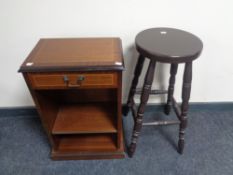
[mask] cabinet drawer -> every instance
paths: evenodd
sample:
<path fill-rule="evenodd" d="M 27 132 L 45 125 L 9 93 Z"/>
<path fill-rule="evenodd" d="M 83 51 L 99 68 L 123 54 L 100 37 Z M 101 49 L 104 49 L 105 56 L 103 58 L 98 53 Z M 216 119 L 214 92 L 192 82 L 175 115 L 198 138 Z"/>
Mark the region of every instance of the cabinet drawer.
<path fill-rule="evenodd" d="M 56 89 L 75 88 L 90 88 L 113 87 L 111 88 L 117 87 L 117 73 L 110 73 L 106 72 L 108 73 L 32 73 L 28 74 L 29 80 L 33 88 L 38 89 L 50 89 L 58 88 Z"/>

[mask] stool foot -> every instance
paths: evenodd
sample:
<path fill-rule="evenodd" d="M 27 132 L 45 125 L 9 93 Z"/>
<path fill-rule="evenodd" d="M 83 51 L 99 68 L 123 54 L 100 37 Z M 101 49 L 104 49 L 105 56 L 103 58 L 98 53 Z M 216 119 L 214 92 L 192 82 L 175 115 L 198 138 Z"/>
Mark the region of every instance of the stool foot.
<path fill-rule="evenodd" d="M 178 143 L 178 153 L 183 154 L 184 146 L 184 140 L 179 140 Z"/>
<path fill-rule="evenodd" d="M 128 115 L 130 107 L 128 105 L 124 105 L 122 108 L 122 114 L 126 117 Z"/>
<path fill-rule="evenodd" d="M 136 144 L 131 144 L 127 151 L 128 152 L 128 156 L 131 158 L 132 158 L 135 152 L 136 148 Z"/>
<path fill-rule="evenodd" d="M 135 122 L 132 136 L 131 143 L 128 150 L 129 157 L 133 157 L 133 155 L 136 149 L 136 146 L 138 139 L 142 126 L 142 118 L 137 118 Z"/>
<path fill-rule="evenodd" d="M 171 111 L 171 107 L 173 107 L 169 104 L 166 104 L 164 108 L 164 113 L 167 115 L 169 115 Z"/>

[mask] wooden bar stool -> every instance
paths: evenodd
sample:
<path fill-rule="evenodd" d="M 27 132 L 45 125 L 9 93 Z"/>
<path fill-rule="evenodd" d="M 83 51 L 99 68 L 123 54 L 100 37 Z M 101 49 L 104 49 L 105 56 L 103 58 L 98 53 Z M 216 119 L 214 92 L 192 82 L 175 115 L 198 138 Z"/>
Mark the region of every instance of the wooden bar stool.
<path fill-rule="evenodd" d="M 202 42 L 199 38 L 192 34 L 188 32 L 176 29 L 170 28 L 151 28 L 153 29 L 148 29 L 141 32 L 137 35 L 135 40 L 136 48 L 139 53 L 139 57 L 137 63 L 134 74 L 134 76 L 128 98 L 127 104 L 123 110 L 123 114 L 127 115 L 130 109 L 132 110 L 132 114 L 134 118 L 134 126 L 131 143 L 128 150 L 129 156 L 132 157 L 135 151 L 137 142 L 142 126 L 143 125 L 156 125 L 179 124 L 179 131 L 178 152 L 182 154 L 184 147 L 184 141 L 185 129 L 187 125 L 187 120 L 188 104 L 190 96 L 192 75 L 192 61 L 196 59 L 200 54 L 202 50 L 203 46 Z M 172 106 L 179 120 L 176 121 L 160 121 L 148 123 L 143 123 L 143 117 L 145 108 L 150 94 L 165 94 L 168 93 L 167 101 L 164 112 L 168 115 L 170 112 Z M 169 85 L 168 90 L 151 90 L 151 87 L 153 80 L 156 63 L 157 62 L 167 63 L 171 64 Z M 178 105 L 176 101 L 173 97 L 175 78 L 177 72 L 178 64 L 183 62 L 185 66 L 183 77 L 182 100 L 181 109 Z M 145 76 L 144 83 L 142 90 L 138 90 L 136 89 L 138 82 L 138 80 L 142 70 L 145 58 L 148 58 L 150 61 L 147 72 Z M 141 94 L 140 103 L 138 109 L 136 109 L 134 98 L 134 94 Z"/>

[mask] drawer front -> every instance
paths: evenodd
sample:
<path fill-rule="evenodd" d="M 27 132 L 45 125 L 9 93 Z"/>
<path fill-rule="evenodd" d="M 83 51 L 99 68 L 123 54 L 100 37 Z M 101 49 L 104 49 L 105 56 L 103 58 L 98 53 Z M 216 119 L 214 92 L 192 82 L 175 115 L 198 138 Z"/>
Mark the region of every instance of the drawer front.
<path fill-rule="evenodd" d="M 32 73 L 28 74 L 29 80 L 33 88 L 38 89 L 51 89 L 58 88 L 56 89 L 75 88 L 90 88 L 107 87 L 111 88 L 117 87 L 117 73 L 111 73 L 113 72 L 109 73 Z"/>

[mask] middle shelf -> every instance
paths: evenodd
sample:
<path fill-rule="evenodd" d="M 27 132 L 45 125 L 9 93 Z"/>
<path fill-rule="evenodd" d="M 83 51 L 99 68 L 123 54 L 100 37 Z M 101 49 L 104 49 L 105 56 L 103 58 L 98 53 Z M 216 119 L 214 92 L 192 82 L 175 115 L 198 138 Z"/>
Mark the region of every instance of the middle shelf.
<path fill-rule="evenodd" d="M 96 133 L 117 133 L 116 122 L 117 118 L 115 108 L 112 104 L 113 103 L 105 103 L 107 102 L 98 103 L 92 102 L 94 103 L 83 103 L 65 104 L 61 104 L 59 107 L 58 113 L 52 130 L 52 134 L 75 134 Z"/>

